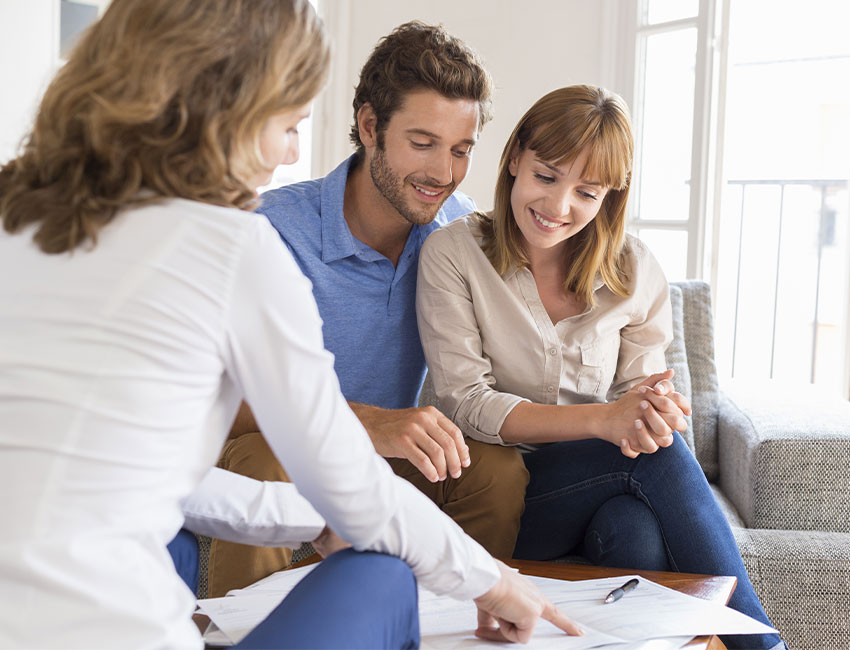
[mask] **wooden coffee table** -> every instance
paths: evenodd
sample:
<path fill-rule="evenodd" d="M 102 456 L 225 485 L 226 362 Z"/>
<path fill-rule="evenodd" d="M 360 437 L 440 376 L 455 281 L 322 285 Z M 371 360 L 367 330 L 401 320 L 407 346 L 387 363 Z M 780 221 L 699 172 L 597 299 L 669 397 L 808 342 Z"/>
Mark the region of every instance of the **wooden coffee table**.
<path fill-rule="evenodd" d="M 505 562 L 523 574 L 566 580 L 579 580 L 603 578 L 625 575 L 639 575 L 659 584 L 696 597 L 726 605 L 736 587 L 737 579 L 734 577 L 620 569 L 593 566 L 519 560 L 509 560 Z M 699 636 L 685 646 L 691 650 L 721 650 L 727 648 L 717 636 Z"/>
<path fill-rule="evenodd" d="M 727 604 L 736 586 L 737 581 L 736 577 L 622 569 L 549 562 L 543 562 L 511 559 L 504 562 L 519 570 L 522 574 L 566 580 L 578 580 L 593 579 L 626 575 L 639 575 L 659 584 L 696 597 L 723 604 Z M 690 650 L 725 650 L 726 646 L 715 636 L 699 636 L 684 646 Z M 205 615 L 195 614 L 193 618 L 200 631 L 205 630 L 209 620 Z M 314 563 L 320 560 L 319 555 L 314 555 L 292 566 L 295 568 Z"/>

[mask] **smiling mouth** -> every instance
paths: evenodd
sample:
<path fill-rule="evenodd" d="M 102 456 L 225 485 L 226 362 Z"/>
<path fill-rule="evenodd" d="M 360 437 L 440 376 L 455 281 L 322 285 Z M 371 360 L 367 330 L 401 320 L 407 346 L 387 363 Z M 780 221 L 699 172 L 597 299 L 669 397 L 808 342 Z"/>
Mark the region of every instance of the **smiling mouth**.
<path fill-rule="evenodd" d="M 532 209 L 529 209 L 534 219 L 537 223 L 545 228 L 551 230 L 553 230 L 570 225 L 566 223 L 553 222 L 546 219 L 542 217 L 536 212 Z"/>
<path fill-rule="evenodd" d="M 429 197 L 435 198 L 441 195 L 444 192 L 441 190 L 430 190 L 423 187 L 419 185 L 412 183 L 412 186 L 419 192 Z"/>

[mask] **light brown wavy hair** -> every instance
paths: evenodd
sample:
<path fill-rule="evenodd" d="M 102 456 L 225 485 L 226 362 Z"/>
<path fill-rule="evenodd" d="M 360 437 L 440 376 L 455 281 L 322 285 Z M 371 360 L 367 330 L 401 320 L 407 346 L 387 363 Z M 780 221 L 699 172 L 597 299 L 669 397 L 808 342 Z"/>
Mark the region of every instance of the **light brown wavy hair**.
<path fill-rule="evenodd" d="M 349 137 L 361 160 L 365 150 L 360 138 L 357 116 L 361 107 L 368 102 L 377 117 L 376 126 L 379 147 L 383 148 L 383 136 L 391 117 L 402 106 L 406 93 L 417 90 L 432 90 L 449 99 L 467 99 L 477 102 L 479 107 L 479 130 L 492 118 L 492 80 L 477 54 L 462 41 L 446 32 L 442 26 L 429 25 L 419 21 L 410 21 L 399 26 L 379 41 L 361 70 L 353 102 L 354 120 Z"/>
<path fill-rule="evenodd" d="M 329 45 L 325 29 L 307 0 L 114 0 L 101 18 L 88 31 L 43 95 L 32 132 L 25 139 L 19 156 L 0 167 L 0 212 L 5 230 L 14 233 L 35 224 L 34 241 L 45 254 L 67 252 L 88 241 L 95 246 L 98 231 L 124 206 L 175 197 L 246 209 L 255 205 L 256 191 L 246 181 L 269 167 L 260 154 L 259 135 L 269 116 L 306 105 L 324 85 L 329 61 Z"/>
<path fill-rule="evenodd" d="M 575 85 L 556 90 L 539 99 L 520 120 L 507 142 L 500 160 L 492 213 L 476 215 L 484 237 L 483 250 L 497 271 L 502 275 L 512 268 L 527 266 L 528 260 L 523 248 L 523 237 L 516 223 L 511 206 L 511 194 L 515 179 L 509 169 L 510 158 L 530 148 L 540 160 L 557 165 L 574 162 L 586 149 L 589 153 L 582 177 L 597 180 L 609 189 L 596 217 L 583 229 L 569 240 L 565 288 L 590 306 L 594 305 L 593 286 L 598 273 L 610 290 L 619 296 L 629 295 L 622 254 L 625 239 L 626 211 L 633 160 L 634 146 L 628 107 L 618 95 L 592 85 Z"/>

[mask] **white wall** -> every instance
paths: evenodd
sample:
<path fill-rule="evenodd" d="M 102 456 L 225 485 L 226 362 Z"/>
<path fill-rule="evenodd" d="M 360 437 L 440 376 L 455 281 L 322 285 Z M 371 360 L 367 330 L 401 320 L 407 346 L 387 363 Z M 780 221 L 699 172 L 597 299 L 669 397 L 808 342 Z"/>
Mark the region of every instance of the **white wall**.
<path fill-rule="evenodd" d="M 42 94 L 61 64 L 59 57 L 60 25 L 60 0 L 0 0 L 0 164 L 14 157 L 23 138 L 29 131 Z M 88 4 L 95 5 L 102 14 L 110 0 L 75 0 Z"/>
<path fill-rule="evenodd" d="M 0 0 L 0 96 L 0 162 L 4 162 L 13 157 L 22 138 L 29 129 L 40 97 L 58 65 L 58 0 Z"/>
<path fill-rule="evenodd" d="M 614 54 L 605 44 L 614 42 L 616 0 L 407 0 L 320 0 L 320 10 L 335 42 L 331 81 L 316 106 L 314 175 L 324 175 L 352 151 L 347 136 L 352 119 L 351 103 L 360 68 L 379 39 L 401 23 L 413 19 L 443 24 L 449 32 L 461 38 L 480 53 L 495 82 L 495 118 L 484 130 L 474 155 L 472 169 L 460 188 L 472 196 L 483 209 L 490 209 L 496 169 L 503 145 L 519 118 L 536 99 L 554 88 L 575 83 L 595 83 L 618 91 L 614 66 Z"/>

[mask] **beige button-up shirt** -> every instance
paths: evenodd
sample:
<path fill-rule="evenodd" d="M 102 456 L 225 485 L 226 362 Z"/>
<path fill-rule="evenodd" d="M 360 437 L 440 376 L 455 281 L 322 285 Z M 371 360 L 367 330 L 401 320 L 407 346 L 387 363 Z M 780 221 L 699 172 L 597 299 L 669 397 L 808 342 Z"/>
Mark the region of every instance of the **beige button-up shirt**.
<path fill-rule="evenodd" d="M 666 369 L 664 351 L 672 339 L 672 320 L 668 285 L 658 262 L 638 238 L 627 236 L 625 269 L 629 276 L 630 296 L 618 297 L 598 278 L 595 288 L 596 306 L 553 324 L 540 298 L 529 268 L 514 269 L 502 276 L 497 273 L 481 249 L 481 234 L 472 214 L 430 234 L 421 251 L 418 274 L 417 309 L 420 336 L 441 409 L 459 426 L 466 436 L 489 443 L 506 444 L 498 434 L 506 417 L 519 401 L 564 405 L 613 401 L 649 375 Z"/>

